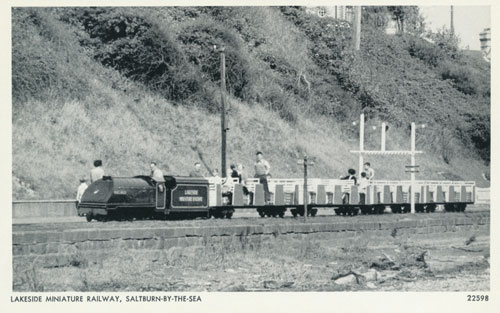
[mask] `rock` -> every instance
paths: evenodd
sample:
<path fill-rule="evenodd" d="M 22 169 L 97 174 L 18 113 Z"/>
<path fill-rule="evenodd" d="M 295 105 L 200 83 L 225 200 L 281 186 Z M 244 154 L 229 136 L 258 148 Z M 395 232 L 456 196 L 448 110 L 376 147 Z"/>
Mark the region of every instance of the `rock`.
<path fill-rule="evenodd" d="M 375 269 L 372 269 L 367 272 L 360 275 L 363 276 L 366 280 L 367 281 L 374 281 L 378 280 L 379 274 Z"/>
<path fill-rule="evenodd" d="M 279 286 L 277 282 L 273 280 L 268 280 L 270 281 L 264 281 L 263 284 L 264 288 L 269 289 L 277 289 Z"/>
<path fill-rule="evenodd" d="M 367 281 L 366 286 L 371 289 L 375 289 L 376 287 L 376 285 L 372 282 L 368 282 Z"/>
<path fill-rule="evenodd" d="M 227 290 L 230 291 L 237 292 L 246 291 L 246 287 L 244 285 L 240 284 L 236 285 L 234 285 L 229 287 Z"/>
<path fill-rule="evenodd" d="M 288 288 L 294 285 L 294 282 L 286 282 L 282 284 L 280 288 Z"/>
<path fill-rule="evenodd" d="M 370 265 L 370 268 L 374 268 L 382 270 L 393 269 L 397 268 L 396 263 L 386 258 L 380 258 L 378 261 L 374 262 Z"/>
<path fill-rule="evenodd" d="M 349 274 L 349 275 L 338 278 L 334 281 L 336 284 L 341 285 L 348 285 L 357 284 L 357 280 L 355 275 L 353 274 Z"/>

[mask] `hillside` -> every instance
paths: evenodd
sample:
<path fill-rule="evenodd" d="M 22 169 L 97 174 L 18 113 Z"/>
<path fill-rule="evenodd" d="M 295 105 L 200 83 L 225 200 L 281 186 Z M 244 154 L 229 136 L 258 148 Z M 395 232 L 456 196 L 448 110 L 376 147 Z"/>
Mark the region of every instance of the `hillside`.
<path fill-rule="evenodd" d="M 371 129 L 383 120 L 389 122 L 387 149 L 408 149 L 409 143 L 408 122 L 413 121 L 429 126 L 417 131 L 417 148 L 427 152 L 416 160 L 422 167 L 419 178 L 442 179 L 451 173 L 458 179 L 476 180 L 479 185 L 486 185 L 481 174 L 489 172 L 489 73 L 489 66 L 465 55 L 454 59 L 441 53 L 434 45 L 410 36 L 388 36 L 365 25 L 360 54 L 353 54 L 350 49 L 350 24 L 308 15 L 301 8 L 236 8 L 59 8 L 47 9 L 19 8 L 12 11 L 13 61 L 13 197 L 18 199 L 35 198 L 72 198 L 80 177 L 89 173 L 94 159 L 103 159 L 107 174 L 119 176 L 149 173 L 149 161 L 154 160 L 169 174 L 187 174 L 194 162 L 201 158 L 207 170 L 220 167 L 220 132 L 218 106 L 218 55 L 212 51 L 213 44 L 224 44 L 227 52 L 229 113 L 228 162 L 242 162 L 251 175 L 255 150 L 262 150 L 271 164 L 273 177 L 300 177 L 301 172 L 295 161 L 305 153 L 317 159 L 310 176 L 337 177 L 350 167 L 357 168 L 357 157 L 348 151 L 357 147 L 357 127 L 351 125 L 363 111 L 367 116 L 366 148 L 378 148 L 379 130 Z M 409 161 L 404 159 L 375 157 L 370 159 L 380 180 L 405 178 L 404 167 Z M 434 51 L 441 62 L 434 64 L 420 51 Z"/>

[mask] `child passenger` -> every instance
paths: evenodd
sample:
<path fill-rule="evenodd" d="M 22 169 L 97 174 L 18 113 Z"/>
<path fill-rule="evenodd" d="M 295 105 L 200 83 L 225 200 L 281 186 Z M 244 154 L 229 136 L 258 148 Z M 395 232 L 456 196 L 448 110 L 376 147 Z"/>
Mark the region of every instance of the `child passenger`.
<path fill-rule="evenodd" d="M 365 204 L 366 195 L 368 184 L 368 180 L 366 172 L 362 172 L 361 175 L 358 186 L 359 188 L 360 200 L 360 204 Z"/>

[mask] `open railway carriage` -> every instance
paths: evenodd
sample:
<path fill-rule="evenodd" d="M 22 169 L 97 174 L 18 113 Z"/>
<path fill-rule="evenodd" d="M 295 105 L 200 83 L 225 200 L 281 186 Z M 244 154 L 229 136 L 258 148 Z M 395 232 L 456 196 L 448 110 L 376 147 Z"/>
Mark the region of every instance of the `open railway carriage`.
<path fill-rule="evenodd" d="M 304 215 L 303 179 L 269 179 L 268 183 L 271 194 L 270 203 L 265 202 L 264 189 L 257 179 L 249 179 L 244 187 L 235 179 L 181 177 L 165 176 L 164 188 L 159 187 L 149 176 L 139 176 L 128 178 L 106 176 L 90 185 L 78 205 L 79 216 L 86 216 L 88 220 L 120 219 L 134 217 L 149 217 L 164 218 L 176 216 L 230 218 L 233 214 L 235 209 L 256 208 L 259 215 L 263 217 L 283 217 L 288 208 L 293 216 Z M 368 183 L 366 190 L 362 190 L 350 180 L 326 179 L 309 179 L 307 189 L 308 215 L 315 216 L 319 207 L 333 208 L 338 215 L 382 214 L 388 206 L 395 213 L 410 212 L 411 181 L 373 181 Z M 415 181 L 415 194 L 416 212 L 434 212 L 438 205 L 444 205 L 445 211 L 464 211 L 467 204 L 473 204 L 475 196 L 475 182 L 427 181 Z"/>

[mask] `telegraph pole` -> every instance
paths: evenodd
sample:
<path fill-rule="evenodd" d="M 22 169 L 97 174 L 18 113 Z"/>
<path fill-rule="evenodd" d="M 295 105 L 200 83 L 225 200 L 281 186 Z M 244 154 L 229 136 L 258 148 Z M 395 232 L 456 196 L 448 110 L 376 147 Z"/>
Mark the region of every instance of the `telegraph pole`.
<path fill-rule="evenodd" d="M 304 186 L 303 190 L 304 206 L 304 222 L 308 221 L 307 220 L 308 199 L 307 180 L 307 174 L 308 176 L 307 169 L 307 156 L 304 156 Z"/>
<path fill-rule="evenodd" d="M 451 34 L 454 34 L 454 11 L 453 4 L 450 9 L 450 30 Z"/>
<path fill-rule="evenodd" d="M 307 220 L 308 206 L 308 184 L 307 180 L 308 174 L 308 169 L 307 171 L 308 166 L 313 166 L 315 163 L 313 157 L 313 161 L 308 161 L 308 158 L 306 154 L 303 159 L 304 160 L 298 160 L 297 164 L 302 165 L 303 163 L 304 169 L 304 180 L 303 191 L 304 211 L 304 222 L 308 221 Z"/>
<path fill-rule="evenodd" d="M 365 118 L 363 112 L 360 116 L 360 131 L 359 135 L 360 137 L 359 152 L 360 150 L 359 156 L 359 160 L 358 175 L 360 175 L 363 169 L 364 157 L 363 158 L 364 146 L 364 122 Z"/>
<path fill-rule="evenodd" d="M 353 24 L 354 28 L 353 45 L 355 51 L 359 51 L 360 47 L 360 43 L 361 25 L 361 6 L 355 6 L 354 9 L 354 19 Z"/>
<path fill-rule="evenodd" d="M 228 129 L 227 125 L 228 123 L 226 115 L 225 98 L 226 85 L 225 76 L 225 48 L 221 47 L 219 50 L 220 56 L 220 62 L 221 84 L 221 170 L 222 178 L 226 178 L 227 171 L 226 166 L 226 133 Z"/>
<path fill-rule="evenodd" d="M 410 201 L 411 213 L 415 214 L 415 194 L 416 190 L 415 183 L 415 177 L 416 167 L 415 154 L 416 150 L 415 143 L 415 135 L 416 131 L 414 122 L 412 122 L 411 125 L 411 161 L 410 165 L 412 170 L 410 176 L 410 182 L 411 180 L 410 187 L 411 185 Z M 422 194 L 421 197 L 423 196 Z"/>

